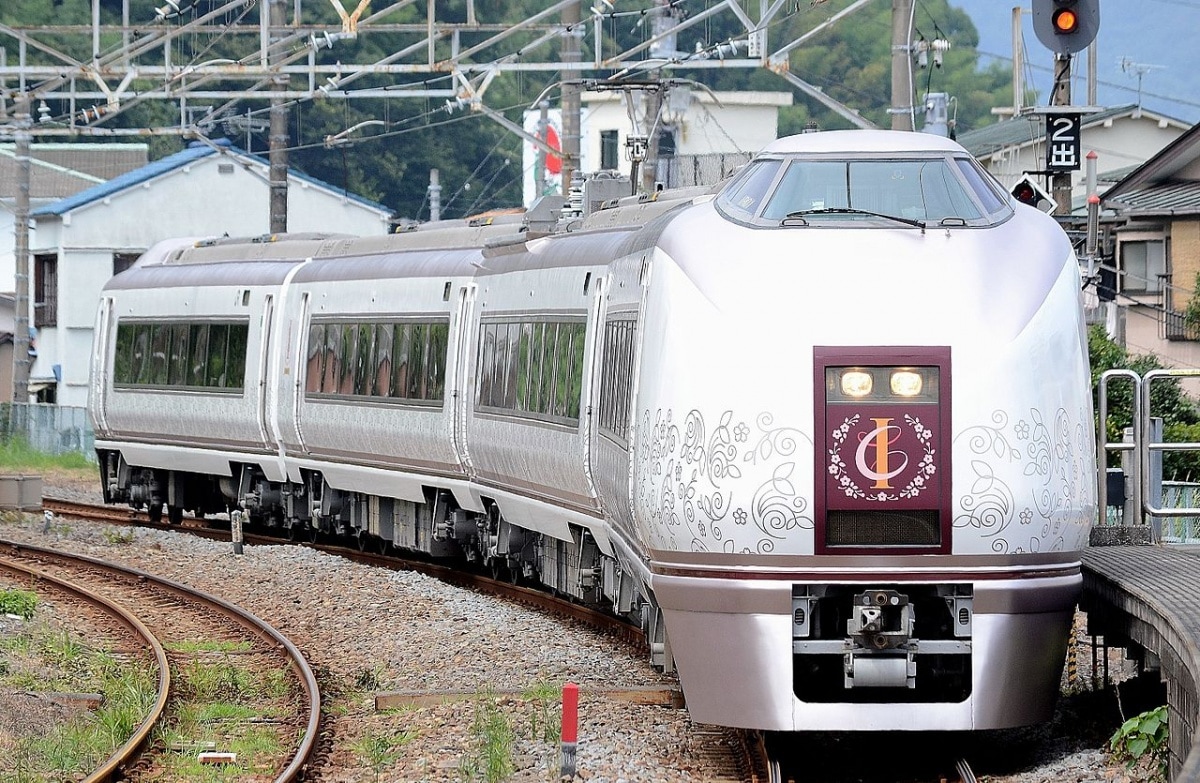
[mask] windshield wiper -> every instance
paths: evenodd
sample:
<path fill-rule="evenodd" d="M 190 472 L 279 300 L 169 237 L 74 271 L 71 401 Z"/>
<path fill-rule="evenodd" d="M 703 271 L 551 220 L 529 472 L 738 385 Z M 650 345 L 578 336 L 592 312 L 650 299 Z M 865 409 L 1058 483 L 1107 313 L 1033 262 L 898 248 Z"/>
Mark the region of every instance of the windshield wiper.
<path fill-rule="evenodd" d="M 927 227 L 924 221 L 849 207 L 840 207 L 838 208 L 826 208 L 799 210 L 787 214 L 782 224 L 787 224 L 788 220 L 803 220 L 808 216 L 813 215 L 836 214 L 852 214 L 872 216 L 889 220 L 919 228 L 923 230 Z M 807 220 L 802 224 L 807 226 Z"/>

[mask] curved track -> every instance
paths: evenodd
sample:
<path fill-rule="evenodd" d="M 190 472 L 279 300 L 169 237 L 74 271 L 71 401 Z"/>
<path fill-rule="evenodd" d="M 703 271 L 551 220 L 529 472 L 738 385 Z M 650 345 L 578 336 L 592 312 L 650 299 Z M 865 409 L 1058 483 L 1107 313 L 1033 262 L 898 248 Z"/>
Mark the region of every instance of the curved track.
<path fill-rule="evenodd" d="M 88 781 L 115 781 L 140 760 L 146 761 L 148 734 L 161 717 L 170 697 L 170 656 L 156 636 L 172 641 L 199 627 L 216 637 L 250 639 L 256 653 L 268 661 L 278 661 L 282 655 L 304 697 L 297 721 L 305 728 L 294 753 L 274 780 L 278 783 L 297 781 L 308 766 L 316 748 L 320 721 L 320 694 L 315 675 L 299 650 L 266 622 L 224 600 L 147 573 L 91 558 L 0 540 L 6 569 L 56 586 L 94 604 L 132 628 L 155 652 L 159 673 L 159 691 L 154 709 L 128 742 L 113 757 L 89 777 Z M 81 587 L 60 577 L 63 572 L 83 575 L 93 587 Z M 138 618 L 120 604 L 138 606 Z"/>
<path fill-rule="evenodd" d="M 303 545 L 376 567 L 416 571 L 448 583 L 496 596 L 580 622 L 641 648 L 646 646 L 644 630 L 628 621 L 550 593 L 420 559 L 405 558 L 401 552 L 395 551 L 390 555 L 370 553 L 351 542 L 342 543 L 322 542 Z M 709 781 L 745 783 L 782 783 L 778 765 L 770 760 L 762 737 L 758 732 L 714 728 L 711 742 L 707 743 L 703 755 Z M 180 530 L 214 540 L 229 541 L 231 536 L 226 520 L 205 520 L 185 517 L 180 525 L 171 525 L 166 521 L 152 522 L 144 512 L 118 507 L 88 504 L 45 497 L 43 507 L 59 516 L 81 518 L 118 524 Z M 245 543 L 280 544 L 280 538 L 248 532 L 244 537 Z M 668 696 L 664 704 L 672 704 L 681 696 L 677 693 Z"/>

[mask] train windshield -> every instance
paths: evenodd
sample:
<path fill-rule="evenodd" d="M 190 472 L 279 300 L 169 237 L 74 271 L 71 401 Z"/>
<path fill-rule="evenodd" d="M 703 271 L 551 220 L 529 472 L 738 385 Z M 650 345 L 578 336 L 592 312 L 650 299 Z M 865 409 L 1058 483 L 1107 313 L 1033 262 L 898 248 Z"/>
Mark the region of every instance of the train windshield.
<path fill-rule="evenodd" d="M 969 157 L 931 156 L 927 157 L 846 159 L 820 158 L 762 159 L 753 162 L 723 190 L 716 202 L 721 211 L 733 220 L 765 226 L 825 225 L 843 227 L 850 225 L 868 227 L 897 225 L 988 226 L 1004 221 L 1012 212 L 993 180 Z"/>

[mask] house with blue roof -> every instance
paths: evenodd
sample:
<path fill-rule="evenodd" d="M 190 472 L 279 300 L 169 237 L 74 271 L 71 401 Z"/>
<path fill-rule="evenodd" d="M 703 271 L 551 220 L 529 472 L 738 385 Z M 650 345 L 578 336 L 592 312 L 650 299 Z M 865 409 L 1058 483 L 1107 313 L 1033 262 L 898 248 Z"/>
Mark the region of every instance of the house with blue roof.
<path fill-rule="evenodd" d="M 29 380 L 40 401 L 76 406 L 86 406 L 93 323 L 100 292 L 110 277 L 133 264 L 141 254 L 162 240 L 177 237 L 257 236 L 269 233 L 269 161 L 223 141 L 193 142 L 185 149 L 51 203 L 41 205 L 32 212 L 35 232 L 31 245 L 30 289 L 38 355 Z M 289 169 L 288 178 L 288 231 L 336 233 L 365 236 L 387 234 L 392 214 L 390 208 Z"/>

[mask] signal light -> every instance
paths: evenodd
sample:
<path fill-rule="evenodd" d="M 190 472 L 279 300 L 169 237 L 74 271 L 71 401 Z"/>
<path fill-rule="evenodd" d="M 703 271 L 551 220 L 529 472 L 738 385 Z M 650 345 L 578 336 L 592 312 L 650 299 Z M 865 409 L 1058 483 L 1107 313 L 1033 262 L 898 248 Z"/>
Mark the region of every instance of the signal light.
<path fill-rule="evenodd" d="M 1051 214 L 1056 208 L 1055 202 L 1050 194 L 1044 188 L 1040 187 L 1034 179 L 1029 176 L 1023 176 L 1009 191 L 1013 198 L 1023 204 L 1037 208 Z"/>
<path fill-rule="evenodd" d="M 1051 51 L 1061 55 L 1069 55 L 1083 50 L 1096 38 L 1100 23 L 1099 0 L 1033 0 L 1033 24 L 1038 40 Z"/>
<path fill-rule="evenodd" d="M 1063 8 L 1055 11 L 1052 17 L 1052 23 L 1055 33 L 1061 35 L 1066 35 L 1071 34 L 1077 31 L 1079 24 L 1079 19 L 1077 13 L 1072 8 Z"/>

